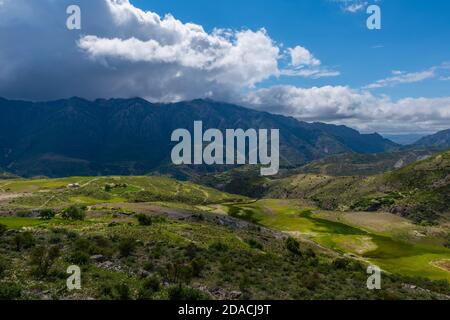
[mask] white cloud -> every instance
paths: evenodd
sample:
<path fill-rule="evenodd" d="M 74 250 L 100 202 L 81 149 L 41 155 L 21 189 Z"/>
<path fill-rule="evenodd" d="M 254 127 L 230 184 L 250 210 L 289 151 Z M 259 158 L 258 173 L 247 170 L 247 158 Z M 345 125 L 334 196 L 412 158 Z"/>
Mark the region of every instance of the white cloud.
<path fill-rule="evenodd" d="M 309 50 L 301 46 L 295 46 L 297 47 L 287 49 L 287 53 L 290 57 L 291 63 L 290 62 L 291 68 L 286 68 L 281 70 L 281 74 L 287 76 L 297 76 L 316 79 L 324 77 L 329 77 L 340 76 L 340 71 L 330 70 L 321 66 L 321 61 L 315 57 Z"/>
<path fill-rule="evenodd" d="M 321 121 L 339 124 L 345 124 L 366 132 L 426 132 L 448 128 L 450 117 L 450 97 L 438 98 L 406 98 L 395 101 L 386 96 L 376 96 L 366 90 L 357 90 L 344 86 L 330 86 L 307 88 L 302 88 L 291 86 L 277 86 L 258 90 L 249 94 L 244 100 L 247 105 L 257 109 L 290 116 L 307 121 Z"/>
<path fill-rule="evenodd" d="M 433 67 L 427 70 L 419 72 L 406 73 L 401 71 L 392 71 L 393 76 L 383 79 L 377 81 L 373 83 L 366 86 L 365 89 L 374 89 L 386 87 L 391 87 L 400 84 L 414 83 L 423 81 L 429 79 L 436 77 L 436 69 L 437 68 Z"/>
<path fill-rule="evenodd" d="M 294 48 L 289 48 L 288 51 L 291 57 L 291 63 L 294 67 L 305 66 L 317 66 L 321 64 L 320 60 L 316 59 L 310 51 L 305 48 L 301 46 L 297 46 Z"/>
<path fill-rule="evenodd" d="M 352 13 L 356 13 L 365 10 L 369 4 L 367 1 L 363 0 L 332 0 L 332 1 L 340 3 L 342 10 L 346 12 Z"/>

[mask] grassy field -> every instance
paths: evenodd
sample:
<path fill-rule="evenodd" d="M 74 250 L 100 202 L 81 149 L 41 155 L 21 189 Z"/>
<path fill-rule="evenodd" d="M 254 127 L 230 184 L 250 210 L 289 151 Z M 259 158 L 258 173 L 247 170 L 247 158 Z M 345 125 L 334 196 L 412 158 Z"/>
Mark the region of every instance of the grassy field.
<path fill-rule="evenodd" d="M 343 213 L 319 211 L 297 201 L 289 200 L 263 200 L 249 204 L 228 206 L 225 210 L 229 212 L 231 207 L 239 208 L 241 212 L 247 212 L 242 217 L 255 221 L 262 225 L 289 233 L 299 238 L 310 239 L 323 246 L 344 254 L 349 254 L 371 262 L 392 273 L 413 276 L 421 276 L 433 279 L 445 279 L 450 281 L 450 270 L 446 271 L 441 267 L 436 266 L 436 262 L 443 261 L 450 259 L 450 249 L 443 247 L 445 232 L 444 227 L 423 227 L 415 225 L 405 219 L 388 214 L 378 213 Z"/>
<path fill-rule="evenodd" d="M 15 195 L 19 197 L 11 201 L 3 201 L 3 209 L 8 207 L 28 209 L 35 209 L 49 207 L 63 207 L 69 204 L 88 205 L 94 205 L 104 203 L 170 201 L 192 204 L 202 204 L 239 201 L 246 198 L 220 192 L 214 189 L 201 186 L 187 182 L 181 182 L 164 177 L 69 177 L 71 178 L 29 180 L 21 179 L 0 181 L 0 193 L 7 195 Z M 74 188 L 69 188 L 69 184 L 79 184 Z M 2 204 L 0 200 L 0 209 L 2 209 Z"/>

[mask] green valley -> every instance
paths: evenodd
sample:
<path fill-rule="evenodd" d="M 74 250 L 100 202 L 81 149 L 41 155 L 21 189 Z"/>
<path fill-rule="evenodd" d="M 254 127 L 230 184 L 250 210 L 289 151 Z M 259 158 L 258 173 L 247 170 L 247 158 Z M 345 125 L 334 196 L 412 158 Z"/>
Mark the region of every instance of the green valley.
<path fill-rule="evenodd" d="M 0 181 L 0 298 L 5 299 L 281 299 L 448 299 L 450 291 L 448 265 L 450 250 L 446 246 L 448 225 L 418 226 L 408 220 L 391 214 L 323 211 L 308 200 L 272 199 L 255 200 L 247 197 L 225 193 L 208 187 L 157 176 L 116 177 L 75 177 L 56 179 L 10 179 Z M 368 263 L 378 264 L 385 272 L 382 291 L 368 291 L 366 285 Z M 65 285 L 67 267 L 74 264 L 82 267 L 83 290 L 68 291 Z"/>

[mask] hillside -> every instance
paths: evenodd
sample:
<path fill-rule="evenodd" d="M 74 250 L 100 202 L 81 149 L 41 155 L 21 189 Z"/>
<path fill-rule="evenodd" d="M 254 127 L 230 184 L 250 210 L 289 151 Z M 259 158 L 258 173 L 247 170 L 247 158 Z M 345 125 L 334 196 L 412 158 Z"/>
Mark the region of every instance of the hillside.
<path fill-rule="evenodd" d="M 383 173 L 401 168 L 411 163 L 423 160 L 431 156 L 434 152 L 430 149 L 413 149 L 411 150 L 401 150 L 384 153 L 366 154 L 361 154 L 353 153 L 330 156 L 307 164 L 295 170 L 295 172 L 302 173 L 308 173 L 335 176 L 370 175 Z"/>
<path fill-rule="evenodd" d="M 233 105 L 204 100 L 199 100 L 169 104 L 153 104 L 141 99 L 118 99 L 89 101 L 77 98 L 72 99 L 37 103 L 0 99 L 0 167 L 9 172 L 27 177 L 36 176 L 58 177 L 82 175 L 142 175 L 169 163 L 171 150 L 174 145 L 169 141 L 172 131 L 179 128 L 192 129 L 194 121 L 203 120 L 204 128 L 233 129 L 241 128 L 246 129 L 251 128 L 280 129 L 281 161 L 284 166 L 297 166 L 328 155 L 349 152 L 367 153 L 389 151 L 398 146 L 378 135 L 364 135 L 346 127 L 322 124 L 311 124 L 291 118 L 256 111 Z"/>
<path fill-rule="evenodd" d="M 413 163 L 398 170 L 369 177 L 355 176 L 335 177 L 317 174 L 302 174 L 273 182 L 266 194 L 267 197 L 296 198 L 309 199 L 324 209 L 339 210 L 377 211 L 382 210 L 410 218 L 416 222 L 431 222 L 437 220 L 440 215 L 449 211 L 450 205 L 450 150 L 425 160 Z"/>
<path fill-rule="evenodd" d="M 417 142 L 416 141 L 415 146 L 420 146 L 435 147 L 443 149 L 447 149 L 450 148 L 450 129 L 442 131 L 441 131 L 433 135 L 427 136 L 421 139 Z"/>
<path fill-rule="evenodd" d="M 163 299 L 180 300 L 215 299 L 220 300 L 259 299 L 448 299 L 449 287 L 444 270 L 435 269 L 428 271 L 429 279 L 417 278 L 417 270 L 422 271 L 423 263 L 411 271 L 401 269 L 402 274 L 383 274 L 383 290 L 367 291 L 367 260 L 356 259 L 325 247 L 302 237 L 291 237 L 290 233 L 270 223 L 275 213 L 281 220 L 292 219 L 292 229 L 304 220 L 301 208 L 297 204 L 262 203 L 188 183 L 157 177 L 73 177 L 64 179 L 12 180 L 0 181 L 0 299 L 71 299 L 156 300 Z M 268 216 L 268 221 L 248 222 L 232 213 L 223 212 L 222 208 L 240 207 L 257 206 Z M 67 291 L 66 286 L 67 266 L 74 264 L 82 268 L 83 290 Z M 445 263 L 448 251 L 439 245 L 416 248 L 415 254 L 424 254 L 437 263 Z M 313 228 L 320 227 L 321 232 L 333 232 L 333 236 L 355 236 L 355 228 L 341 225 L 342 235 L 331 220 L 325 229 L 321 220 L 314 220 Z M 395 249 L 407 247 L 404 254 L 411 256 L 411 246 L 390 240 Z M 387 237 L 377 237 L 377 241 L 386 241 Z M 368 256 L 376 258 L 375 251 Z"/>

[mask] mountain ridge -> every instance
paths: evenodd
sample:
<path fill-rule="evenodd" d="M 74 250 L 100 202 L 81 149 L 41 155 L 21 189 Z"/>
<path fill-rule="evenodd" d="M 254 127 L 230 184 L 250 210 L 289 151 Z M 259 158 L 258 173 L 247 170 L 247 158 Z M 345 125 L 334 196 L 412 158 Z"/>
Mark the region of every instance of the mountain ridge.
<path fill-rule="evenodd" d="M 424 137 L 415 143 L 414 146 L 418 146 L 435 147 L 439 148 L 444 149 L 450 148 L 450 129 L 440 131 L 432 135 L 431 135 Z"/>
<path fill-rule="evenodd" d="M 51 177 L 78 175 L 134 175 L 145 174 L 162 165 L 169 163 L 171 150 L 174 144 L 169 140 L 173 130 L 181 128 L 192 130 L 194 121 L 203 121 L 205 128 L 215 128 L 222 130 L 233 128 L 246 130 L 250 128 L 280 129 L 282 165 L 293 167 L 330 155 L 348 152 L 370 153 L 375 152 L 382 152 L 395 149 L 398 145 L 378 135 L 364 135 L 348 127 L 316 123 L 303 122 L 294 118 L 262 112 L 232 104 L 200 99 L 175 103 L 151 103 L 141 98 L 121 99 L 99 99 L 91 101 L 76 97 L 46 102 L 30 102 L 19 100 L 0 99 L 0 167 L 9 172 L 23 176 L 45 175 Z"/>

